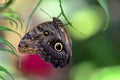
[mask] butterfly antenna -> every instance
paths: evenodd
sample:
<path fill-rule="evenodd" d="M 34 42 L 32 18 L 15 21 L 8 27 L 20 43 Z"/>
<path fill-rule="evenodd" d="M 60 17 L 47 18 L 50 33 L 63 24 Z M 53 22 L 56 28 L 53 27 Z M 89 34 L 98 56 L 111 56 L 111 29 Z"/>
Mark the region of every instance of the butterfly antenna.
<path fill-rule="evenodd" d="M 40 8 L 40 10 L 50 17 L 52 20 L 52 17 L 44 10 Z"/>

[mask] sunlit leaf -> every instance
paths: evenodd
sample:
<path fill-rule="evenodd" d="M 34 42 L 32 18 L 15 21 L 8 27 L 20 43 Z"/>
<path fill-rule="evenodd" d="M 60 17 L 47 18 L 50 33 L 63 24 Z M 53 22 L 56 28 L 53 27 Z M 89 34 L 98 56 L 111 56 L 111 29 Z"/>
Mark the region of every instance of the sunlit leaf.
<path fill-rule="evenodd" d="M 8 17 L 15 19 L 19 21 L 21 25 L 21 30 L 23 27 L 23 19 L 16 14 L 14 13 L 4 13 L 3 16 Z"/>
<path fill-rule="evenodd" d="M 44 0 L 38 0 L 38 1 L 35 7 L 32 11 L 32 12 L 29 17 L 26 28 L 25 33 L 27 32 L 30 21 L 32 18 L 35 12 L 42 2 Z"/>
<path fill-rule="evenodd" d="M 9 72 L 8 71 L 8 70 L 1 66 L 0 67 L 0 71 L 2 71 L 9 75 L 10 76 L 12 80 L 15 80 L 11 73 Z M 1 76 L 1 77 L 3 80 L 5 79 Z"/>
<path fill-rule="evenodd" d="M 21 39 L 21 35 L 17 32 L 11 29 L 4 26 L 0 25 L 0 31 L 9 31 L 13 32 L 19 36 Z"/>
<path fill-rule="evenodd" d="M 0 19 L 8 20 L 14 22 L 16 24 L 16 28 L 17 30 L 18 26 L 17 22 L 13 19 L 7 16 L 5 16 L 1 14 L 0 15 Z"/>
<path fill-rule="evenodd" d="M 61 11 L 61 13 L 69 25 L 75 30 L 79 32 L 81 34 L 85 36 L 86 36 L 84 33 L 80 32 L 77 30 L 76 29 L 75 27 L 74 29 L 74 27 L 68 19 L 65 14 L 62 6 L 62 1 L 60 0 L 59 1 L 60 4 L 59 4 Z"/>
<path fill-rule="evenodd" d="M 108 27 L 110 20 L 110 14 L 108 5 L 108 1 L 106 0 L 98 0 L 99 3 L 104 10 L 106 15 L 106 22 L 105 26 L 103 30 L 106 30 Z"/>

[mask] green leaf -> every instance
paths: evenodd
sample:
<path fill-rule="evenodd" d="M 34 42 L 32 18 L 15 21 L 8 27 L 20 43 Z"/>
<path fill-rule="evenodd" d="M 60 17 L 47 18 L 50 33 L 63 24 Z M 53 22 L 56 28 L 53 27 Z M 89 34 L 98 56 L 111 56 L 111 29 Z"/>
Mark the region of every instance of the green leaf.
<path fill-rule="evenodd" d="M 25 33 L 27 33 L 28 28 L 30 21 L 32 18 L 35 12 L 42 2 L 44 0 L 38 0 L 38 1 L 35 7 L 32 11 L 32 12 L 29 17 L 26 28 Z"/>
<path fill-rule="evenodd" d="M 11 21 L 15 23 L 16 25 L 16 30 L 18 27 L 18 25 L 16 21 L 10 17 L 9 16 L 5 16 L 2 14 L 0 14 L 0 19 L 3 19 Z"/>
<path fill-rule="evenodd" d="M 13 23 L 10 21 L 11 26 L 13 26 Z"/>
<path fill-rule="evenodd" d="M 21 67 L 21 58 L 20 58 L 18 54 L 17 56 L 17 51 L 13 45 L 9 42 L 3 38 L 0 37 L 0 43 L 1 43 L 8 46 L 11 50 L 6 49 L 4 48 L 0 48 L 0 51 L 9 52 L 16 56 L 18 59 L 19 63 L 19 67 Z"/>
<path fill-rule="evenodd" d="M 20 34 L 17 32 L 11 29 L 4 26 L 0 25 L 0 31 L 8 31 L 13 32 L 19 36 L 21 38 L 22 38 Z"/>
<path fill-rule="evenodd" d="M 108 27 L 110 20 L 110 13 L 108 5 L 108 1 L 106 0 L 98 0 L 99 3 L 104 10 L 106 15 L 106 22 L 105 26 L 103 30 L 106 30 Z"/>
<path fill-rule="evenodd" d="M 85 36 L 86 36 L 84 33 L 80 32 L 77 30 L 76 29 L 75 27 L 74 29 L 74 27 L 68 19 L 65 14 L 62 6 L 62 1 L 60 0 L 59 1 L 60 4 L 59 4 L 61 11 L 61 13 L 69 25 L 75 30 L 79 32 L 81 34 Z M 59 17 L 59 16 L 58 15 L 58 17 Z"/>
<path fill-rule="evenodd" d="M 15 19 L 19 21 L 21 25 L 21 30 L 23 28 L 23 24 L 21 23 L 23 23 L 23 19 L 16 14 L 14 13 L 4 13 L 3 16 L 9 17 Z"/>
<path fill-rule="evenodd" d="M 17 51 L 13 45 L 9 42 L 3 38 L 1 36 L 0 39 L 0 43 L 1 43 L 8 46 L 11 50 L 17 52 Z"/>
<path fill-rule="evenodd" d="M 0 18 L 9 20 L 15 23 L 16 24 L 16 28 L 18 28 L 18 24 L 17 23 L 14 19 L 18 20 L 20 22 L 21 28 L 22 30 L 23 26 L 23 19 L 16 14 L 14 13 L 2 13 L 1 15 L 0 13 Z"/>
<path fill-rule="evenodd" d="M 16 55 L 16 57 L 17 57 L 19 61 L 19 65 L 21 65 L 21 60 L 19 56 L 17 55 L 17 51 L 15 47 L 9 42 L 3 38 L 1 36 L 0 38 L 0 43 L 1 43 L 8 46 L 12 51 L 8 50 L 1 48 L 0 49 L 1 51 L 5 51 L 6 50 L 7 52 L 10 51 L 10 53 L 14 53 L 12 54 Z"/>
<path fill-rule="evenodd" d="M 0 79 L 5 80 L 5 78 L 3 78 L 0 74 Z"/>
<path fill-rule="evenodd" d="M 0 71 L 2 71 L 9 75 L 10 76 L 12 80 L 15 80 L 11 73 L 9 72 L 8 71 L 8 70 L 1 66 L 0 67 Z M 5 79 L 1 76 L 1 77 L 3 80 Z"/>

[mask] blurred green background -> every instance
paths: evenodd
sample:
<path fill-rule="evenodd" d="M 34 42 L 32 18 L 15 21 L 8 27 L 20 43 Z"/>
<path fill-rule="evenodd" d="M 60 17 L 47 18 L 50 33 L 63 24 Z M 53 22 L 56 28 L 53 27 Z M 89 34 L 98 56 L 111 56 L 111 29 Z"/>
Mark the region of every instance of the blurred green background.
<path fill-rule="evenodd" d="M 25 74 L 18 69 L 17 70 L 15 66 L 8 64 L 14 64 L 14 60 L 11 60 L 11 62 L 5 61 L 6 62 L 1 64 L 6 65 L 10 65 L 6 67 L 8 68 L 9 68 L 17 80 L 120 80 L 120 57 L 119 59 L 120 53 L 120 36 L 119 38 L 120 30 L 119 32 L 120 26 L 120 8 L 120 1 L 118 0 L 108 0 L 108 2 L 110 10 L 110 22 L 109 27 L 106 31 L 102 31 L 105 25 L 106 16 L 104 11 L 96 0 L 63 0 L 62 4 L 63 6 L 64 11 L 66 15 L 72 24 L 76 29 L 75 31 L 70 25 L 66 26 L 67 29 L 72 39 L 72 45 L 73 52 L 71 62 L 68 66 L 62 69 L 57 69 L 51 68 L 51 73 L 49 76 L 45 77 L 41 75 L 35 76 L 37 75 L 29 75 Z M 43 22 L 49 21 L 53 20 L 47 16 L 44 12 L 40 11 L 40 9 L 41 8 L 46 11 L 49 15 L 53 17 L 57 17 L 60 13 L 59 1 L 57 0 L 43 0 L 43 3 L 41 4 L 39 9 L 36 11 L 31 21 L 29 29 L 31 29 Z M 16 0 L 11 6 L 12 9 L 19 14 L 24 20 L 24 25 L 25 27 L 27 22 L 30 14 L 34 7 L 37 2 L 37 0 Z M 5 32 L 5 37 L 11 42 L 16 45 L 16 49 L 19 41 L 19 38 L 15 40 L 12 38 L 10 34 L 6 33 Z M 62 16 L 59 18 L 65 23 L 63 24 L 67 24 L 67 23 Z M 24 34 L 20 29 L 19 31 L 23 36 Z M 0 58 L 1 63 L 2 62 L 3 58 Z M 85 35 L 80 34 L 80 33 L 84 33 Z M 5 56 L 5 55 L 2 54 L 2 56 Z M 6 60 L 6 56 L 4 59 L 5 60 Z M 18 37 L 13 37 L 16 38 Z"/>

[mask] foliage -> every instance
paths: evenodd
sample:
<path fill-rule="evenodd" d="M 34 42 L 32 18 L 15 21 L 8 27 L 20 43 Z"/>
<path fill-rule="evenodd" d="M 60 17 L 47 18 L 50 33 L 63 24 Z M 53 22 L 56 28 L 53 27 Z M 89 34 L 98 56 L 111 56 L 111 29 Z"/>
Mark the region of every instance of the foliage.
<path fill-rule="evenodd" d="M 11 29 L 4 26 L 0 26 L 0 31 L 10 31 L 16 34 L 21 38 L 21 35 L 17 32 L 16 31 Z"/>
<path fill-rule="evenodd" d="M 106 22 L 105 26 L 103 30 L 106 30 L 108 27 L 110 19 L 110 14 L 108 5 L 107 0 L 98 0 L 99 3 L 104 10 L 106 15 Z"/>
<path fill-rule="evenodd" d="M 19 26 L 18 27 L 18 22 L 20 23 L 21 31 L 23 28 L 23 21 L 21 17 L 16 13 L 12 11 L 12 12 L 7 11 L 6 13 L 5 9 L 9 9 L 9 6 L 16 0 L 6 0 L 5 4 L 3 5 L 5 6 L 0 7 L 0 20 L 3 20 L 10 21 L 11 27 L 13 23 L 16 25 L 16 30 Z M 20 62 L 20 58 L 16 51 L 15 47 L 8 41 L 1 37 L 0 38 L 0 43 L 4 44 L 4 45 L 8 46 L 9 49 L 4 48 L 0 48 L 0 51 L 7 52 L 16 56 L 19 60 Z M 99 2 L 101 6 L 104 10 L 107 16 L 106 24 L 104 30 L 106 30 L 108 26 L 109 22 L 109 11 L 107 3 L 107 0 L 98 0 L 98 2 Z M 38 0 L 38 1 L 36 5 L 32 11 L 29 17 L 26 28 L 25 33 L 27 32 L 30 21 L 32 18 L 35 12 L 38 8 L 42 2 L 44 0 Z M 21 38 L 21 35 L 17 32 L 14 30 L 13 30 L 9 27 L 3 26 L 5 25 L 0 25 L 0 31 L 10 31 L 16 34 Z M 61 11 L 61 13 L 65 19 L 72 28 L 74 28 L 67 18 L 64 12 L 62 5 L 62 1 L 60 0 L 59 1 L 60 4 L 59 4 Z M 11 73 L 8 72 L 7 69 L 6 69 L 0 65 L 0 71 L 2 71 L 9 75 L 10 76 L 12 80 L 14 80 L 13 75 L 12 77 Z M 4 77 L 3 78 L 0 74 L 0 78 L 4 80 L 5 80 Z M 80 32 L 80 34 L 81 34 L 85 35 L 84 34 Z"/>
<path fill-rule="evenodd" d="M 27 32 L 30 21 L 32 18 L 35 12 L 42 2 L 42 0 L 39 0 L 35 7 L 32 11 L 32 12 L 29 17 L 26 28 L 25 33 Z"/>
<path fill-rule="evenodd" d="M 23 28 L 23 24 L 22 26 L 23 21 L 19 16 L 19 15 L 13 12 L 9 9 L 9 6 L 15 1 L 13 0 L 6 1 L 8 0 L 6 0 L 4 5 L 1 7 L 0 8 L 0 20 L 3 20 L 10 21 L 11 27 L 13 22 L 14 24 L 15 22 L 16 28 L 17 30 L 18 26 L 18 22 L 16 21 L 19 21 L 21 25 L 21 30 Z M 2 43 L 4 45 L 9 46 L 7 47 L 11 49 L 4 48 L 0 48 L 0 51 L 9 53 L 15 55 L 18 59 L 20 64 L 21 62 L 21 60 L 18 54 L 17 53 L 16 49 L 15 48 L 10 42 L 6 40 L 2 37 L 0 37 L 0 43 Z M 21 35 L 17 32 L 14 30 L 13 30 L 10 28 L 6 26 L 2 25 L 0 25 L 0 31 L 8 31 L 12 32 L 16 34 L 21 38 Z M 3 67 L 2 66 L 1 64 L 0 67 L 0 71 L 4 72 L 10 76 L 12 80 L 15 80 L 11 73 L 9 72 L 8 71 L 8 70 Z M 6 79 L 0 75 L 0 78 L 4 80 Z M 7 8 L 8 11 L 6 11 Z"/>
<path fill-rule="evenodd" d="M 9 72 L 8 71 L 8 70 L 1 66 L 0 67 L 0 71 L 3 71 L 4 72 L 10 76 L 12 80 L 15 80 L 11 73 Z M 5 80 L 4 77 L 3 78 L 0 74 L 0 78 L 4 80 Z"/>

